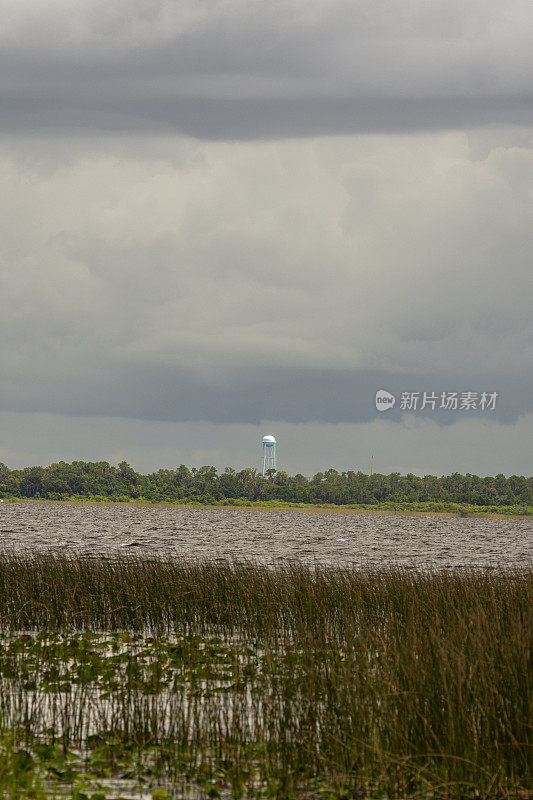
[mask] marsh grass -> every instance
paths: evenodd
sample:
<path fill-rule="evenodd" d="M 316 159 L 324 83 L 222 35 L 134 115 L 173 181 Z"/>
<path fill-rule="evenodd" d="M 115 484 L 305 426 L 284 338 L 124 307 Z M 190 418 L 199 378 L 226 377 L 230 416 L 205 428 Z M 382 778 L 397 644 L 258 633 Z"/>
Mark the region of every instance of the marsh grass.
<path fill-rule="evenodd" d="M 272 568 L 250 563 L 165 561 L 142 558 L 69 558 L 56 555 L 3 554 L 0 558 L 0 706 L 4 728 L 31 753 L 44 745 L 69 753 L 72 748 L 84 753 L 84 769 L 112 774 L 111 765 L 146 782 L 160 781 L 179 797 L 193 785 L 198 796 L 303 797 L 520 797 L 532 791 L 532 633 L 533 570 L 469 570 L 424 572 L 402 569 L 313 568 L 294 563 Z"/>

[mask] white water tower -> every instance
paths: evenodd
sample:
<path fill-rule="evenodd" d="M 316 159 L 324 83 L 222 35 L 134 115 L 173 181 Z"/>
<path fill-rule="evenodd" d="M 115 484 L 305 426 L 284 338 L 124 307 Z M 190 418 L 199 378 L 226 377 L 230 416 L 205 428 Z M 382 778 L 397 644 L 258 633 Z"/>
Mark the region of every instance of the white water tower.
<path fill-rule="evenodd" d="M 262 441 L 262 474 L 264 477 L 269 469 L 277 470 L 276 463 L 276 440 L 274 436 L 270 435 L 264 435 Z"/>

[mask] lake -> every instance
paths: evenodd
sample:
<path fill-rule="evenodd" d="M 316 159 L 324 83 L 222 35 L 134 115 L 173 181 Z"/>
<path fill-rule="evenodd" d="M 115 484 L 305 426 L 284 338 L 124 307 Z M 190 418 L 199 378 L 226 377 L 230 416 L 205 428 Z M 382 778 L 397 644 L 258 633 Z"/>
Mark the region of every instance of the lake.
<path fill-rule="evenodd" d="M 114 552 L 201 559 L 236 558 L 274 564 L 286 559 L 319 564 L 401 565 L 427 567 L 489 566 L 521 566 L 533 562 L 533 519 L 515 518 L 466 518 L 432 515 L 424 516 L 286 511 L 254 508 L 199 508 L 114 505 L 78 505 L 45 503 L 23 504 L 3 503 L 0 507 L 0 548 L 6 550 L 57 551 L 96 554 Z"/>

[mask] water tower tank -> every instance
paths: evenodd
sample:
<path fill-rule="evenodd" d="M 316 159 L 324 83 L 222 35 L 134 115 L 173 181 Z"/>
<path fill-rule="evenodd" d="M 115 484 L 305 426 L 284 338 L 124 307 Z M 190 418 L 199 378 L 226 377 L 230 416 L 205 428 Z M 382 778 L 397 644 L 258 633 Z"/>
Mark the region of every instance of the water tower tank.
<path fill-rule="evenodd" d="M 276 462 L 276 440 L 274 436 L 270 435 L 264 435 L 262 439 L 262 467 L 261 472 L 264 477 L 270 469 L 276 471 L 277 467 Z"/>

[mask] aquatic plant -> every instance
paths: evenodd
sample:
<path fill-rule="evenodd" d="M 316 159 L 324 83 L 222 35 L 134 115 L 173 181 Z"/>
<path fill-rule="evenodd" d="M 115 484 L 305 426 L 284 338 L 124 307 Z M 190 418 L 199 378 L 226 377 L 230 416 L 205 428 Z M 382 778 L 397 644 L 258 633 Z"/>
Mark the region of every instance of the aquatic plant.
<path fill-rule="evenodd" d="M 249 563 L 166 561 L 142 558 L 69 558 L 51 555 L 4 554 L 0 561 L 0 714 L 15 751 L 25 751 L 46 778 L 82 792 L 81 779 L 99 781 L 99 792 L 108 792 L 108 782 L 118 777 L 146 790 L 165 789 L 170 796 L 237 797 L 521 797 L 533 789 L 531 703 L 533 570 L 470 570 L 424 572 L 393 568 L 360 571 L 352 567 L 326 568 L 287 564 L 274 569 Z"/>

